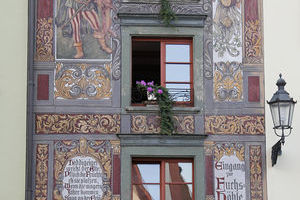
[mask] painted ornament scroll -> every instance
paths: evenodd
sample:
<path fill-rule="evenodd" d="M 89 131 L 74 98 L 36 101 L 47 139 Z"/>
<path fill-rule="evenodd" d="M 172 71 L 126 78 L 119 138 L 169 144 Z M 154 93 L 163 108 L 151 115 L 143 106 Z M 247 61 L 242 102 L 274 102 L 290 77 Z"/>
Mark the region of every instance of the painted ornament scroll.
<path fill-rule="evenodd" d="M 260 18 L 261 15 L 260 10 L 260 6 L 262 2 L 259 0 L 245 0 L 244 3 L 244 36 L 244 51 L 245 63 L 250 64 L 262 64 L 263 62 L 263 48 L 262 44 L 263 40 L 262 25 L 262 21 Z"/>
<path fill-rule="evenodd" d="M 242 19 L 241 0 L 213 0 L 213 72 L 214 100 L 218 102 L 237 102 L 243 100 L 243 84 L 242 61 L 243 60 L 242 53 Z"/>
<path fill-rule="evenodd" d="M 111 61 L 112 51 L 112 40 L 117 37 L 117 33 L 112 28 L 112 13 L 114 9 L 113 0 L 57 0 L 56 3 L 57 9 L 55 21 L 56 29 L 56 59 L 94 59 L 106 61 Z"/>

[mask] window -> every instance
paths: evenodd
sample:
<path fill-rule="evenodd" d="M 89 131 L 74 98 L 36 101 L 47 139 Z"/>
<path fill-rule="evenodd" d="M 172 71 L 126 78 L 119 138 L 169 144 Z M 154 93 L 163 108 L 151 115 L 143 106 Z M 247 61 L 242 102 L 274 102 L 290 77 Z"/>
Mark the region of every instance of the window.
<path fill-rule="evenodd" d="M 135 200 L 190 200 L 194 199 L 193 188 L 193 159 L 154 159 L 156 160 L 145 158 L 134 158 L 132 164 L 132 199 Z"/>
<path fill-rule="evenodd" d="M 136 81 L 140 81 L 143 80 L 147 82 L 153 81 L 157 84 L 159 84 L 169 89 L 169 92 L 177 103 L 178 104 L 193 105 L 193 55 L 192 48 L 193 40 L 190 38 L 153 38 L 133 37 L 132 40 L 132 104 L 141 103 L 146 100 L 146 96 L 143 96 L 136 88 Z"/>

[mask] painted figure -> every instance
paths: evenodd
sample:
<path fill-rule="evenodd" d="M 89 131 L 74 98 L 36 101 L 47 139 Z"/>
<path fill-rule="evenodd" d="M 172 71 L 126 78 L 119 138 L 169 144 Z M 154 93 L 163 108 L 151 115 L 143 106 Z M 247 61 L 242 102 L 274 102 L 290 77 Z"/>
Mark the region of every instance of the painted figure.
<path fill-rule="evenodd" d="M 84 52 L 82 46 L 82 34 L 91 33 L 98 42 L 102 50 L 109 54 L 112 53 L 112 49 L 106 44 L 105 36 L 109 33 L 111 36 L 113 32 L 110 28 L 111 24 L 111 20 L 110 11 L 113 8 L 111 0 L 61 0 L 59 4 L 59 9 L 56 21 L 57 26 L 62 28 L 63 33 L 64 37 L 70 37 L 72 34 L 73 44 L 76 49 L 76 54 L 73 58 L 79 59 L 84 57 Z M 103 22 L 102 23 L 102 28 L 100 23 L 98 14 L 99 10 L 101 13 Z"/>
<path fill-rule="evenodd" d="M 111 29 L 111 23 L 112 25 L 111 18 L 111 10 L 114 9 L 112 4 L 112 0 L 97 0 L 97 3 L 100 8 L 101 8 L 102 18 L 103 19 L 102 24 L 103 31 L 106 36 L 111 36 L 116 37 L 116 35 Z"/>

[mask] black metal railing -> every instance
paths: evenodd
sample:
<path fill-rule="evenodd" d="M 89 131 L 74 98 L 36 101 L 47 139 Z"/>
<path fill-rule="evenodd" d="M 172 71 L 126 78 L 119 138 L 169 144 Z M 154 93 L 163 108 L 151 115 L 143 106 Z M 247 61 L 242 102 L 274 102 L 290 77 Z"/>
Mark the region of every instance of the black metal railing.
<path fill-rule="evenodd" d="M 178 102 L 190 102 L 191 100 L 191 89 L 184 89 L 172 88 L 168 88 L 169 93 L 173 101 Z M 146 101 L 147 101 L 147 95 L 145 91 L 142 91 L 140 90 L 135 87 L 132 88 L 131 102 L 132 104 L 136 104 L 143 103 Z"/>

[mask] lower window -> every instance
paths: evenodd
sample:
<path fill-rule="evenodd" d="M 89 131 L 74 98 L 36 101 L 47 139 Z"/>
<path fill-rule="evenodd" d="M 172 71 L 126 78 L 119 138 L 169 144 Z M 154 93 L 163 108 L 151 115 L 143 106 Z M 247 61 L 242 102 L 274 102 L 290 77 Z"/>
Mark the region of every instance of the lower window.
<path fill-rule="evenodd" d="M 133 158 L 132 167 L 132 199 L 135 200 L 194 200 L 194 188 L 193 163 L 193 159 L 163 159 Z"/>

